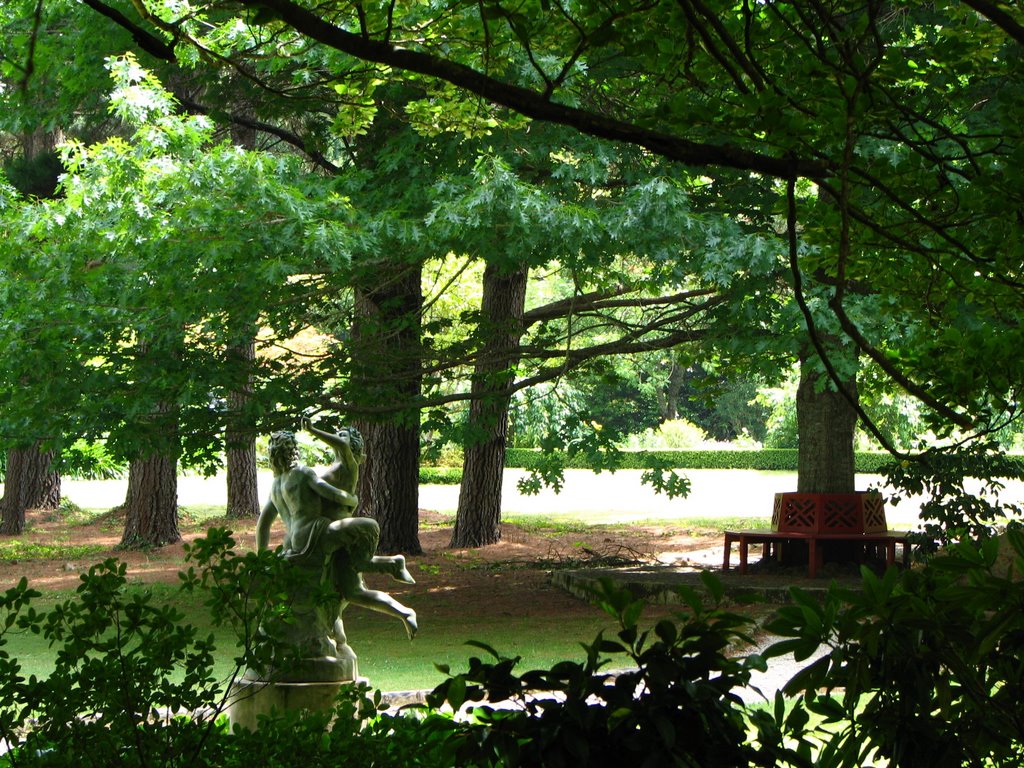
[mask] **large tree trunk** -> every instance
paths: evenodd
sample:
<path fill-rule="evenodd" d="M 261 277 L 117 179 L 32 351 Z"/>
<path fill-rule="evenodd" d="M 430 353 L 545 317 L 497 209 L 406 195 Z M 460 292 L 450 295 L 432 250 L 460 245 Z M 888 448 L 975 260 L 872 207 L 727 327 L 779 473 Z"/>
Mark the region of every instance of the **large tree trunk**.
<path fill-rule="evenodd" d="M 421 554 L 422 549 L 418 536 L 419 428 L 390 422 L 360 422 L 359 427 L 365 441 L 366 459 L 360 471 L 359 488 L 359 514 L 372 517 L 380 524 L 381 532 L 378 550 L 383 553 Z"/>
<path fill-rule="evenodd" d="M 228 349 L 228 361 L 236 362 L 246 373 L 240 378 L 241 384 L 228 393 L 228 413 L 225 433 L 227 482 L 227 517 L 232 518 L 252 518 L 258 516 L 260 509 L 257 481 L 256 433 L 254 427 L 246 417 L 246 406 L 250 399 L 252 390 L 251 377 L 248 372 L 255 357 L 255 342 L 251 339 Z"/>
<path fill-rule="evenodd" d="M 54 455 L 52 451 L 41 451 L 38 446 L 8 450 L 7 465 L 4 483 L 4 494 L 0 502 L 0 534 L 19 534 L 24 530 L 26 511 L 30 509 L 57 509 L 61 499 L 61 477 L 51 466 Z"/>
<path fill-rule="evenodd" d="M 458 508 L 451 543 L 451 547 L 478 547 L 498 542 L 501 537 L 500 521 L 503 475 L 508 433 L 508 416 L 517 350 L 522 334 L 528 271 L 526 267 L 507 273 L 489 263 L 484 272 L 481 329 L 484 341 L 471 383 L 471 401 Z"/>
<path fill-rule="evenodd" d="M 178 541 L 181 537 L 178 526 L 177 487 L 177 463 L 175 459 L 155 453 L 131 461 L 129 467 L 129 485 L 123 508 L 125 512 L 125 527 L 120 547 L 128 549 L 161 546 Z"/>
<path fill-rule="evenodd" d="M 420 440 L 418 402 L 422 377 L 420 348 L 422 307 L 421 270 L 420 265 L 399 265 L 393 275 L 379 276 L 374 288 L 356 291 L 356 318 L 352 341 L 352 398 L 371 407 L 392 403 L 408 407 L 386 422 L 367 419 L 356 419 L 365 441 L 366 458 L 360 474 L 358 494 L 360 500 L 359 513 L 374 518 L 381 527 L 380 552 L 418 554 L 422 552 L 418 536 L 419 511 L 418 502 Z"/>
<path fill-rule="evenodd" d="M 255 438 L 251 437 L 241 442 L 231 442 L 235 440 L 242 440 L 242 436 L 233 438 L 229 430 L 226 453 L 227 513 L 228 518 L 244 519 L 257 517 L 260 509 Z"/>
<path fill-rule="evenodd" d="M 162 546 L 179 540 L 177 496 L 177 458 L 180 452 L 176 406 L 167 402 L 153 404 L 153 410 L 138 426 L 146 438 L 138 450 L 138 455 L 130 462 L 128 488 L 124 504 L 125 522 L 120 548 L 130 549 Z M 176 359 L 177 352 L 158 358 L 153 358 L 153 350 L 147 341 L 137 341 L 137 365 L 153 364 L 151 359 Z"/>
<path fill-rule="evenodd" d="M 817 372 L 806 362 L 802 362 L 800 383 L 797 394 L 798 446 L 798 493 L 852 493 L 855 489 L 854 439 L 857 415 L 843 394 L 822 385 L 825 374 Z M 856 380 L 845 382 L 846 389 L 856 396 Z"/>

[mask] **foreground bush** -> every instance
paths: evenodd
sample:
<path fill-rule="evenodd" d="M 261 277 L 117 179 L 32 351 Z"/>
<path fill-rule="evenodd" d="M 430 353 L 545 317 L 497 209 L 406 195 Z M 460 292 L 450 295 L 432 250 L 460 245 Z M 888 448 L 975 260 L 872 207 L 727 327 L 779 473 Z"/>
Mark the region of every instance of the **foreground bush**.
<path fill-rule="evenodd" d="M 862 589 L 854 591 L 833 586 L 822 601 L 793 590 L 794 604 L 783 608 L 768 629 L 789 639 L 775 644 L 765 655 L 793 652 L 800 661 L 823 647 L 827 652 L 800 672 L 786 687 L 786 693 L 802 696 L 799 705 L 821 719 L 819 765 L 852 768 L 884 762 L 898 768 L 943 768 L 947 766 L 994 766 L 1019 768 L 1024 762 L 1024 535 L 1011 528 L 1002 539 L 988 539 L 979 546 L 960 542 L 922 568 L 899 572 L 892 568 L 880 578 L 864 568 Z"/>
<path fill-rule="evenodd" d="M 455 710 L 472 701 L 473 720 L 460 728 L 457 739 L 459 764 L 515 766 L 683 766 L 703 767 L 809 765 L 808 759 L 785 742 L 779 721 L 762 713 L 754 717 L 738 693 L 749 685 L 751 670 L 766 668 L 759 655 L 734 656 L 738 645 L 750 645 L 750 619 L 717 607 L 723 597 L 720 583 L 709 575 L 704 581 L 717 606 L 707 609 L 695 589 L 679 590 L 690 610 L 677 622 L 662 620 L 649 632 L 638 629 L 643 604 L 605 580 L 594 597 L 617 620 L 619 628 L 613 637 L 601 635 L 584 647 L 586 658 L 581 662 L 564 661 L 548 669 L 515 674 L 516 659 L 503 658 L 495 650 L 481 645 L 494 661 L 471 659 L 468 672 L 452 676 L 431 694 L 427 702 L 436 707 L 446 704 Z M 799 717 L 783 723 L 799 741 L 803 723 Z"/>

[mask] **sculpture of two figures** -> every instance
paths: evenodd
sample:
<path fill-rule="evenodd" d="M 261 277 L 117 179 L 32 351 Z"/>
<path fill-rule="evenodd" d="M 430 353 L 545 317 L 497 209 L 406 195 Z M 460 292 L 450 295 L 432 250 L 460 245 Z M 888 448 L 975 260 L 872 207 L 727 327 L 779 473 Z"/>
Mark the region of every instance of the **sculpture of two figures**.
<path fill-rule="evenodd" d="M 304 577 L 296 582 L 302 586 L 291 590 L 286 620 L 262 628 L 297 651 L 298 661 L 273 670 L 247 673 L 247 677 L 270 678 L 280 682 L 328 682 L 357 679 L 356 657 L 346 640 L 341 614 L 350 603 L 400 618 L 410 638 L 417 633 L 416 613 L 384 592 L 366 588 L 362 573 L 385 573 L 403 583 L 414 583 L 402 556 L 376 556 L 380 530 L 375 519 L 353 516 L 358 500 L 355 493 L 364 452 L 363 440 L 355 429 L 345 428 L 336 433 L 321 431 L 304 419 L 303 426 L 333 448 L 336 462 L 321 476 L 299 462 L 295 434 L 285 431 L 271 435 L 269 457 L 274 476 L 270 497 L 257 522 L 257 545 L 260 550 L 268 548 L 271 524 L 279 515 L 286 527 L 282 553 L 288 564 Z"/>

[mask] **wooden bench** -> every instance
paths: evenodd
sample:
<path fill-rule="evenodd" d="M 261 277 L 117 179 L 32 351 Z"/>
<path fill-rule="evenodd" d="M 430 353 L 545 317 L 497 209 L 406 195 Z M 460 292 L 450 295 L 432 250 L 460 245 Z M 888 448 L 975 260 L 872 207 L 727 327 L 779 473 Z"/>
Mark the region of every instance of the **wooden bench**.
<path fill-rule="evenodd" d="M 814 578 L 822 565 L 823 553 L 822 542 L 851 542 L 858 546 L 856 556 L 862 562 L 869 549 L 884 555 L 887 565 L 892 566 L 896 561 L 896 544 L 902 544 L 902 564 L 909 566 L 910 554 L 906 531 L 888 531 L 885 519 L 884 503 L 880 494 L 872 492 L 849 494 L 810 494 L 788 493 L 775 494 L 771 531 L 741 530 L 725 531 L 723 571 L 729 571 L 732 544 L 739 545 L 739 573 L 746 574 L 749 545 L 759 543 L 763 545 L 762 557 L 780 557 L 787 544 L 804 542 L 808 550 L 808 576 Z"/>

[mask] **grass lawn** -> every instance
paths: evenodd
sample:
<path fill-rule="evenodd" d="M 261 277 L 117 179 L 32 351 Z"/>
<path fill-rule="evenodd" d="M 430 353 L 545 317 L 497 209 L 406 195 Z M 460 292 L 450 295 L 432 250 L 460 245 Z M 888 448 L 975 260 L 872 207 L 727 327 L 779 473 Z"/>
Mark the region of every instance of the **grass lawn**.
<path fill-rule="evenodd" d="M 487 643 L 506 656 L 523 656 L 522 669 L 548 667 L 558 660 L 584 658 L 579 642 L 592 640 L 599 630 L 611 627 L 612 620 L 597 609 L 565 615 L 465 615 L 457 621 L 436 622 L 431 615 L 448 613 L 443 598 L 432 598 L 428 595 L 415 600 L 416 608 L 424 618 L 422 631 L 410 642 L 395 620 L 352 607 L 345 614 L 345 623 L 350 642 L 359 657 L 360 674 L 369 678 L 372 685 L 385 691 L 429 689 L 445 679 L 434 664 L 447 664 L 455 671 L 465 670 L 468 657 L 484 653 L 465 644 L 469 640 Z M 232 675 L 235 638 L 229 629 L 214 626 L 204 606 L 195 597 L 180 593 L 174 585 L 154 584 L 132 587 L 151 590 L 160 604 L 172 604 L 186 615 L 185 621 L 199 628 L 203 636 L 212 631 L 219 652 L 215 672 L 219 679 Z M 8 643 L 4 649 L 21 663 L 23 675 L 47 676 L 52 669 L 56 652 L 41 636 L 11 630 L 6 636 Z M 49 592 L 34 603 L 38 610 L 45 610 L 74 595 L 71 591 Z"/>

